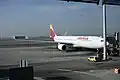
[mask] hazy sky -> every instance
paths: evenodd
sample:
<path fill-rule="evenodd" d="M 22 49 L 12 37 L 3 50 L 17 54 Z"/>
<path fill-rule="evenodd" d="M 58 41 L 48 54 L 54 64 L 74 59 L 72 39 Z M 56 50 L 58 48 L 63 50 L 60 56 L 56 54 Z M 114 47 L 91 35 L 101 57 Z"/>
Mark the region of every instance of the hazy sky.
<path fill-rule="evenodd" d="M 98 34 L 102 33 L 102 6 L 98 6 L 95 4 L 76 3 L 74 2 L 66 3 L 68 2 L 63 2 L 56 0 L 0 0 L 0 35 L 3 36 L 23 35 L 34 36 L 48 36 L 49 34 L 49 24 L 53 24 L 56 32 L 58 34 L 64 34 L 65 31 L 67 31 L 68 35 L 81 34 Z M 116 31 L 120 31 L 120 6 L 107 6 L 107 28 L 109 33 L 113 33 Z"/>

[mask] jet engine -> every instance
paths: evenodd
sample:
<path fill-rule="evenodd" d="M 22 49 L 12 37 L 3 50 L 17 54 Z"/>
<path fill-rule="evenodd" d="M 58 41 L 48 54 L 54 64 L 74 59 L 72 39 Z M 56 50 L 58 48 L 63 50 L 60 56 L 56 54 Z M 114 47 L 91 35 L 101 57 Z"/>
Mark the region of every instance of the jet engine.
<path fill-rule="evenodd" d="M 66 51 L 67 47 L 65 44 L 58 44 L 58 49 L 61 50 Z"/>

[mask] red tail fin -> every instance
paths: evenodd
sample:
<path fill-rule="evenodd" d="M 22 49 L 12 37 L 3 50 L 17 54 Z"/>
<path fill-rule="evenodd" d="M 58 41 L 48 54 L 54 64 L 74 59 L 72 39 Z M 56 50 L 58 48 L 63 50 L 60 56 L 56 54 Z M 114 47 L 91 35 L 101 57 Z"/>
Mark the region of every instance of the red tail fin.
<path fill-rule="evenodd" d="M 50 24 L 50 37 L 53 41 L 55 39 L 53 38 L 57 35 L 56 34 L 53 28 L 52 24 Z"/>

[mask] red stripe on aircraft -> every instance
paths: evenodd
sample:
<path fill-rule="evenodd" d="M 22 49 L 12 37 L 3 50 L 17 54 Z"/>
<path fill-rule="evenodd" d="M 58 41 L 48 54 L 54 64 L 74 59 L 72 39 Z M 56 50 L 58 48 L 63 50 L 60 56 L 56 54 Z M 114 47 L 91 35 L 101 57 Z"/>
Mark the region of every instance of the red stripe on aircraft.
<path fill-rule="evenodd" d="M 84 40 L 88 40 L 88 37 L 80 37 L 77 39 Z"/>

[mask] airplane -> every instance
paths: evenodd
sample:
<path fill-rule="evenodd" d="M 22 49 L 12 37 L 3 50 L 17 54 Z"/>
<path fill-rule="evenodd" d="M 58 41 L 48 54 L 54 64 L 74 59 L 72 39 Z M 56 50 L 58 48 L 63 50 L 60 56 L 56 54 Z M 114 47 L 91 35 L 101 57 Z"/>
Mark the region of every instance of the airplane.
<path fill-rule="evenodd" d="M 98 50 L 96 49 L 100 49 L 104 47 L 104 42 L 102 37 L 96 36 L 58 36 L 55 32 L 52 24 L 50 24 L 50 37 L 52 40 L 53 41 L 56 43 L 58 43 L 58 44 L 57 48 L 61 51 L 66 51 L 70 48 L 76 49 L 74 48 L 78 49 L 76 48 L 83 48 L 94 49 Z M 107 43 L 107 47 L 109 45 L 108 41 Z"/>

